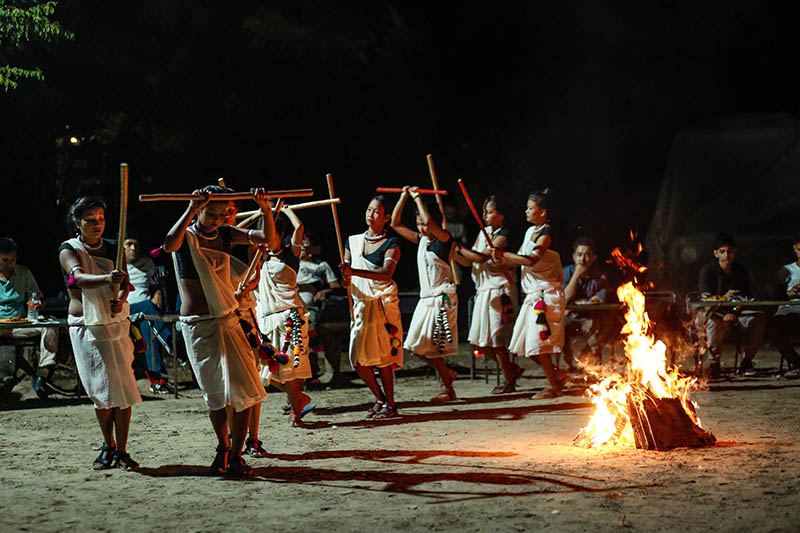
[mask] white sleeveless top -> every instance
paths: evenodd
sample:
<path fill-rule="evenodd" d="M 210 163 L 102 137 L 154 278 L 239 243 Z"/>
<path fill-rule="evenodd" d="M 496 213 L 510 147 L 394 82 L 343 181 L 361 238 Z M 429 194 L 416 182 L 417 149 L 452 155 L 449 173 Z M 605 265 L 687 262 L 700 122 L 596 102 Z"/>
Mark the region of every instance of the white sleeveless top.
<path fill-rule="evenodd" d="M 787 291 L 800 283 L 800 266 L 798 266 L 796 262 L 794 262 L 783 266 L 789 273 L 789 277 L 787 280 Z M 800 305 L 785 305 L 779 307 L 775 315 L 800 314 Z"/>

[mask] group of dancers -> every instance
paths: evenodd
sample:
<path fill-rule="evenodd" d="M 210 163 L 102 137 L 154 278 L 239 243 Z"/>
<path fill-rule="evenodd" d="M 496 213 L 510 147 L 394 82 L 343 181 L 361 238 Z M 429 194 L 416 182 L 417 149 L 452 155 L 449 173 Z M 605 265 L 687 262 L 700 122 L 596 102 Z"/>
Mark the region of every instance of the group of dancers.
<path fill-rule="evenodd" d="M 493 195 L 482 202 L 485 228 L 470 249 L 459 244 L 442 226 L 438 210 L 428 209 L 417 187 L 404 187 L 393 210 L 383 196 L 374 196 L 365 212 L 366 230 L 347 237 L 340 273 L 352 300 L 349 351 L 351 365 L 375 397 L 365 417 L 378 420 L 399 416 L 394 393 L 394 372 L 403 366 L 404 350 L 421 357 L 437 371 L 442 389 L 431 401 L 446 402 L 457 399 L 453 383 L 457 373 L 444 362 L 458 351 L 457 306 L 454 263 L 471 267 L 476 289 L 468 342 L 500 365 L 504 379 L 492 393 L 512 393 L 523 370 L 511 360 L 510 353 L 534 358 L 542 367 L 550 385 L 533 398 L 557 397 L 568 378 L 550 359 L 563 349 L 565 303 L 559 254 L 551 249 L 547 190 L 530 194 L 524 206 L 508 207 Z M 290 206 L 272 206 L 263 188 L 250 190 L 261 214 L 251 228 L 235 226 L 236 205 L 229 200 L 215 200 L 215 194 L 234 191 L 215 184 L 199 190 L 163 240 L 162 250 L 172 253 L 180 296 L 180 322 L 188 357 L 204 398 L 218 443 L 210 471 L 231 476 L 245 476 L 251 471 L 241 455 L 267 456 L 257 435 L 261 401 L 266 398 L 265 386 L 272 385 L 287 393 L 289 424 L 297 426 L 314 405 L 303 391 L 303 380 L 310 378 L 308 314 L 298 292 L 297 271 L 304 226 Z M 59 258 L 68 290 L 70 337 L 81 380 L 94 405 L 104 441 L 93 469 L 120 468 L 133 472 L 140 468 L 126 450 L 132 405 L 141 401 L 131 366 L 135 352 L 128 334 L 127 272 L 114 266 L 117 242 L 103 238 L 106 206 L 100 197 L 81 197 L 70 208 L 68 222 L 75 235 L 59 247 Z M 404 338 L 396 283 L 392 279 L 401 257 L 398 236 L 418 244 L 419 300 Z M 507 250 L 509 235 L 504 220 L 523 208 L 529 227 L 517 253 Z M 404 207 L 410 197 L 416 207 L 416 230 L 402 224 Z M 521 287 L 526 297 L 516 313 L 516 267 L 521 266 Z"/>

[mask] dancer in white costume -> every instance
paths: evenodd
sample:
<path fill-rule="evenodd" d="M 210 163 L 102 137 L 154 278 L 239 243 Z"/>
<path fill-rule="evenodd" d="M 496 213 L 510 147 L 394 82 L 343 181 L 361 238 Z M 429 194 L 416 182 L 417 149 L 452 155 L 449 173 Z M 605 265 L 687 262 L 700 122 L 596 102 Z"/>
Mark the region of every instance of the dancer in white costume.
<path fill-rule="evenodd" d="M 441 392 L 430 401 L 445 402 L 457 399 L 452 383 L 458 374 L 446 365 L 444 357 L 458 354 L 457 294 L 449 262 L 454 241 L 451 235 L 432 218 L 416 187 L 404 187 L 399 200 L 392 213 L 391 226 L 399 235 L 410 241 L 418 244 L 417 263 L 420 285 L 420 298 L 413 315 L 409 329 L 406 333 L 404 347 L 408 351 L 422 358 L 435 368 L 440 378 Z M 416 222 L 417 232 L 402 224 L 402 213 L 405 202 L 409 196 L 415 201 L 417 208 Z"/>
<path fill-rule="evenodd" d="M 255 299 L 253 291 L 257 288 L 259 277 L 259 271 L 255 270 L 249 282 L 240 290 L 239 286 L 248 268 L 253 255 L 257 249 L 256 245 L 249 244 L 234 245 L 230 256 L 231 266 L 230 272 L 232 285 L 237 288 L 236 297 L 239 303 L 239 311 L 240 326 L 243 320 L 249 324 L 248 329 L 257 328 L 257 322 L 255 316 Z M 256 458 L 263 458 L 268 456 L 258 435 L 262 402 L 259 402 L 252 407 L 251 411 L 247 437 L 245 443 L 244 454 Z M 238 209 L 234 201 L 230 201 L 226 210 L 223 225 L 235 226 Z M 253 352 L 256 368 L 261 371 L 261 363 L 258 350 L 254 348 Z M 226 409 L 228 417 L 228 423 L 232 424 L 234 415 L 233 407 L 229 405 Z"/>
<path fill-rule="evenodd" d="M 492 394 L 514 393 L 517 379 L 524 373 L 519 366 L 511 362 L 507 346 L 513 325 L 513 310 L 517 300 L 515 288 L 510 285 L 501 268 L 491 257 L 491 248 L 480 231 L 471 250 L 457 245 L 455 258 L 458 263 L 464 266 L 472 266 L 472 277 L 476 287 L 471 324 L 468 339 L 471 344 L 481 350 L 483 354 L 499 364 L 504 378 L 501 384 L 491 390 Z M 508 246 L 510 233 L 504 225 L 504 210 L 499 201 L 499 197 L 492 195 L 483 202 L 483 220 L 494 247 L 503 250 Z"/>
<path fill-rule="evenodd" d="M 269 257 L 262 263 L 259 283 L 256 293 L 256 313 L 260 330 L 269 336 L 277 351 L 284 351 L 290 360 L 286 365 L 279 365 L 277 372 L 271 373 L 268 366 L 263 366 L 261 372 L 262 380 L 285 391 L 289 400 L 291 425 L 300 427 L 302 417 L 314 407 L 309 396 L 302 392 L 303 380 L 312 376 L 308 353 L 308 317 L 297 287 L 298 257 L 305 227 L 296 215 L 288 206 L 284 206 L 276 231 L 280 243 L 278 247 L 270 247 Z M 270 216 L 267 223 L 275 224 Z M 291 222 L 292 229 L 286 219 Z"/>
<path fill-rule="evenodd" d="M 565 299 L 563 289 L 563 271 L 559 254 L 551 249 L 550 226 L 548 222 L 548 190 L 529 194 L 525 213 L 527 222 L 533 225 L 527 230 L 518 253 L 496 250 L 492 255 L 498 263 L 522 267 L 522 288 L 526 296 L 517 317 L 509 347 L 511 353 L 534 358 L 542 366 L 550 386 L 535 395 L 533 399 L 540 399 L 557 397 L 568 378 L 565 372 L 554 367 L 550 354 L 558 354 L 563 350 Z"/>
<path fill-rule="evenodd" d="M 277 234 L 270 232 L 272 225 L 265 221 L 265 230 L 249 230 L 223 225 L 228 201 L 213 201 L 213 191 L 225 190 L 217 186 L 209 186 L 200 191 L 194 191 L 203 198 L 191 201 L 187 209 L 168 233 L 163 246 L 165 251 L 173 253 L 181 298 L 180 316 L 189 359 L 204 396 L 212 426 L 218 440 L 215 458 L 211 466 L 211 472 L 239 476 L 248 474 L 250 470 L 241 456 L 252 408 L 266 397 L 254 360 L 253 351 L 239 325 L 237 311 L 239 306 L 230 275 L 230 245 L 248 243 L 278 246 Z M 271 218 L 270 206 L 263 189 L 253 190 L 254 199 L 261 207 L 264 219 Z M 232 440 L 228 436 L 226 405 L 233 406 Z"/>
<path fill-rule="evenodd" d="M 396 283 L 391 279 L 400 256 L 399 244 L 396 237 L 386 235 L 385 228 L 389 221 L 384 198 L 379 195 L 371 200 L 365 214 L 367 228 L 366 232 L 348 237 L 345 247 L 345 262 L 340 265 L 344 286 L 351 289 L 354 319 L 351 325 L 349 353 L 351 364 L 375 396 L 374 406 L 367 411 L 367 418 L 383 419 L 398 416 L 394 396 L 394 369 L 401 368 L 403 363 L 402 328 Z M 378 370 L 383 387 L 378 384 L 373 368 Z"/>
<path fill-rule="evenodd" d="M 132 370 L 133 344 L 129 336 L 129 306 L 126 300 L 129 288 L 126 270 L 115 270 L 116 243 L 101 238 L 105 228 L 105 203 L 98 197 L 81 197 L 71 206 L 69 212 L 69 224 L 76 230 L 77 236 L 64 242 L 59 248 L 59 261 L 64 273 L 70 298 L 68 310 L 69 333 L 81 382 L 95 406 L 95 411 L 104 439 L 100 454 L 92 465 L 94 469 L 103 469 L 117 466 L 128 471 L 138 470 L 139 466 L 126 451 L 132 405 L 142 401 Z M 119 287 L 117 294 L 112 289 L 113 284 Z"/>

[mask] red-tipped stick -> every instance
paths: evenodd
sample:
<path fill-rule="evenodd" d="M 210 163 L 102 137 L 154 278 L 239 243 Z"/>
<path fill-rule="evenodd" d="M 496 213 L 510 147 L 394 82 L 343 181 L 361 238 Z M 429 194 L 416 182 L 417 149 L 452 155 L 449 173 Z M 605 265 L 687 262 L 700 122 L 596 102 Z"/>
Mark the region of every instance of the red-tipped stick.
<path fill-rule="evenodd" d="M 492 249 L 496 248 L 486 230 L 482 220 L 477 211 L 466 189 L 462 179 L 458 179 L 458 183 L 465 199 L 486 240 L 490 248 Z M 510 274 L 504 265 L 500 265 L 504 276 L 512 287 L 515 284 Z"/>
<path fill-rule="evenodd" d="M 449 193 L 445 190 L 421 189 L 417 189 L 416 192 L 420 194 L 446 195 Z M 404 188 L 393 187 L 379 187 L 375 190 L 380 193 L 402 193 Z"/>

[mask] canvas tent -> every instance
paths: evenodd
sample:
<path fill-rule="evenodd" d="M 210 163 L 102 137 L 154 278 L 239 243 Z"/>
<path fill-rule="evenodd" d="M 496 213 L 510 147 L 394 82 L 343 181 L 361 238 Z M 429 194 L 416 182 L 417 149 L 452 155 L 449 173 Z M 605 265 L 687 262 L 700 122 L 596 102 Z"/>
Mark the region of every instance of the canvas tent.
<path fill-rule="evenodd" d="M 800 121 L 786 114 L 726 119 L 717 129 L 684 131 L 677 134 L 670 150 L 665 175 L 645 243 L 649 256 L 650 279 L 655 282 L 657 289 L 676 290 L 680 295 L 697 290 L 699 269 L 712 259 L 712 242 L 718 232 L 727 231 L 737 238 L 737 261 L 750 268 L 758 285 L 765 291 L 780 266 L 796 259 L 790 247 L 791 236 L 800 230 Z"/>

